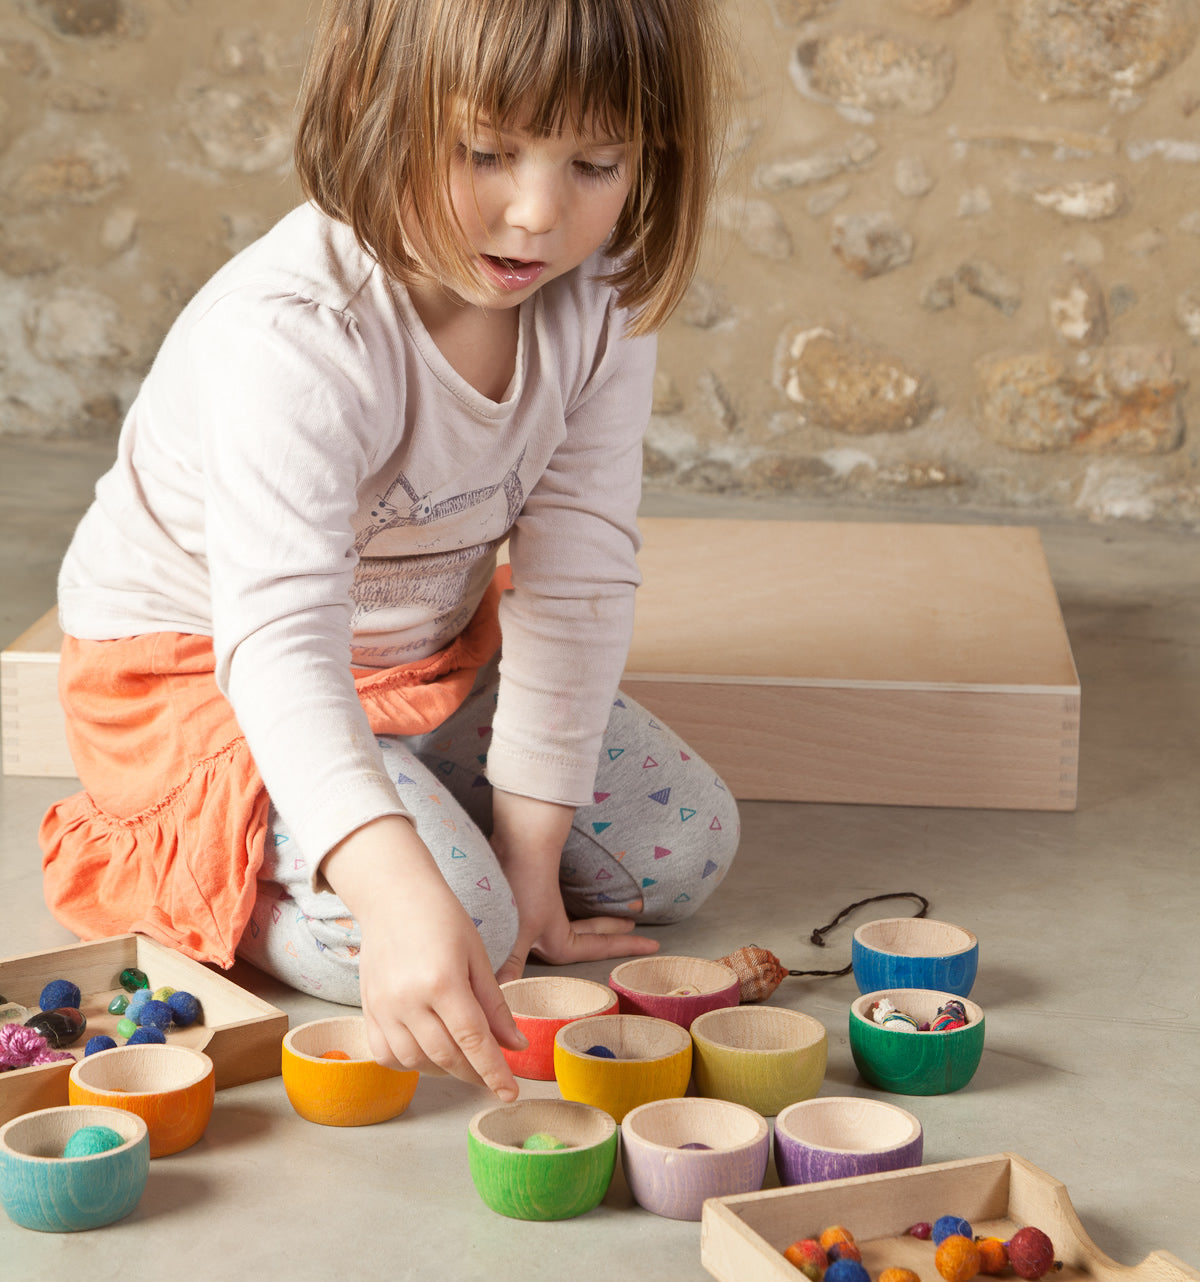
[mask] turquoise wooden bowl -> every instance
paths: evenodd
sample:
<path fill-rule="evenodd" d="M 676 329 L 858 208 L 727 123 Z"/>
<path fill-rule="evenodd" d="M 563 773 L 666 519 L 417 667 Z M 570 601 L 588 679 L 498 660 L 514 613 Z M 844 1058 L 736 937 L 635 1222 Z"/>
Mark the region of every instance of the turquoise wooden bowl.
<path fill-rule="evenodd" d="M 923 989 L 890 989 L 864 994 L 851 1004 L 849 1012 L 849 1040 L 853 1059 L 863 1080 L 883 1090 L 906 1095 L 939 1095 L 959 1090 L 971 1080 L 979 1065 L 984 1045 L 985 1020 L 982 1008 L 968 999 L 961 998 L 969 1019 L 963 1028 L 944 1032 L 903 1031 L 874 1023 L 869 1012 L 876 1001 L 886 997 L 897 1009 L 907 1012 L 920 1022 L 932 1021 L 940 1007 L 957 994 Z"/>
<path fill-rule="evenodd" d="M 468 1136 L 468 1163 L 473 1182 L 484 1203 L 499 1214 L 522 1220 L 559 1220 L 578 1216 L 595 1208 L 605 1196 L 613 1174 L 617 1150 L 617 1124 L 607 1112 L 579 1102 L 552 1099 L 531 1099 L 485 1109 L 471 1119 Z M 524 1149 L 531 1136 L 552 1137 L 564 1147 Z"/>
<path fill-rule="evenodd" d="M 972 932 L 951 923 L 921 918 L 903 917 L 876 920 L 864 924 L 855 930 L 852 941 L 852 969 L 860 994 L 889 989 L 928 989 L 947 992 L 960 997 L 968 996 L 976 979 L 979 957 L 979 942 Z"/>
<path fill-rule="evenodd" d="M 140 1116 L 123 1110 L 101 1106 L 62 1106 L 23 1114 L 0 1127 L 0 1203 L 11 1220 L 22 1227 L 41 1232 L 71 1232 L 102 1227 L 133 1212 L 146 1186 L 151 1158 L 148 1126 Z M 76 1157 L 62 1156 L 68 1141 L 81 1127 L 108 1127 L 123 1137 L 122 1145 L 99 1153 Z"/>

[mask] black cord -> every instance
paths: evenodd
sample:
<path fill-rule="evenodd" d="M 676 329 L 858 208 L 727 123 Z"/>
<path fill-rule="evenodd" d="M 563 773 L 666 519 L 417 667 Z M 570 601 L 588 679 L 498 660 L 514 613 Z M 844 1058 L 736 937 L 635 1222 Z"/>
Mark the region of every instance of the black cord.
<path fill-rule="evenodd" d="M 810 937 L 810 942 L 820 947 L 826 947 L 824 936 L 852 912 L 867 904 L 889 899 L 906 898 L 920 902 L 920 908 L 913 916 L 917 918 L 925 917 L 929 908 L 929 902 L 924 896 L 914 892 L 896 892 L 866 898 L 851 904 L 844 909 L 827 925 L 814 930 Z M 788 970 L 788 976 L 813 977 L 839 977 L 852 972 L 852 963 L 838 970 Z"/>

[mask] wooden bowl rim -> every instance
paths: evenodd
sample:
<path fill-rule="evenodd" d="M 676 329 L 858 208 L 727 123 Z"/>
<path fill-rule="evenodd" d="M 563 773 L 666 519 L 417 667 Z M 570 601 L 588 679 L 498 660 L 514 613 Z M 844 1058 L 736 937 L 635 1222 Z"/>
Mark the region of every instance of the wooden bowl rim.
<path fill-rule="evenodd" d="M 691 1027 L 691 1035 L 698 1044 L 724 1054 L 763 1056 L 788 1056 L 812 1051 L 827 1041 L 828 1033 L 823 1023 L 813 1016 L 784 1007 L 743 1005 L 706 1012 L 695 1019 Z M 809 1040 L 794 1045 L 768 1047 L 744 1046 L 716 1038 L 705 1030 L 709 1027 L 719 1026 L 723 1023 L 752 1025 L 764 1019 L 781 1017 L 786 1021 L 794 1022 L 798 1030 L 804 1028 L 809 1034 Z"/>
<path fill-rule="evenodd" d="M 627 1150 L 635 1149 L 676 1154 L 680 1163 L 699 1159 L 710 1162 L 720 1154 L 737 1155 L 761 1145 L 769 1137 L 769 1128 L 764 1116 L 747 1106 L 731 1101 L 711 1097 L 689 1096 L 649 1101 L 637 1106 L 626 1114 L 621 1123 L 621 1139 Z M 753 1128 L 753 1134 L 741 1141 L 704 1150 L 687 1150 L 675 1145 L 663 1144 L 644 1135 L 639 1128 L 652 1114 L 674 1107 L 677 1111 L 723 1113 L 747 1122 Z"/>
<path fill-rule="evenodd" d="M 674 999 L 682 1003 L 693 1001 L 698 997 L 710 997 L 740 988 L 740 982 L 736 973 L 724 963 L 683 955 L 653 955 L 629 959 L 616 966 L 609 974 L 609 985 L 616 991 L 622 991 L 632 996 Z M 637 981 L 638 972 L 645 972 L 651 975 L 662 970 L 671 971 L 696 972 L 698 978 L 682 982 L 693 982 L 700 991 L 694 994 L 677 994 L 664 986 L 646 987 Z"/>
<path fill-rule="evenodd" d="M 586 1063 L 625 1067 L 661 1063 L 691 1052 L 692 1043 L 690 1033 L 677 1024 L 650 1016 L 613 1013 L 573 1021 L 559 1029 L 555 1036 L 555 1046 L 574 1058 Z M 576 1049 L 571 1041 L 585 1041 L 591 1044 L 604 1044 L 604 1035 L 591 1036 L 599 1024 L 608 1027 L 610 1021 L 618 1027 L 624 1025 L 634 1027 L 653 1026 L 654 1035 L 675 1044 L 661 1053 L 632 1059 L 589 1056 L 584 1049 Z"/>
<path fill-rule="evenodd" d="M 146 1122 L 139 1114 L 112 1106 L 96 1104 L 56 1106 L 19 1115 L 0 1127 L 0 1151 L 12 1160 L 34 1163 L 53 1163 L 57 1166 L 104 1159 L 126 1152 L 144 1140 L 149 1144 L 149 1130 Z M 123 1143 L 117 1147 L 98 1153 L 67 1157 L 63 1155 L 49 1156 L 24 1152 L 10 1143 L 10 1135 L 45 1124 L 51 1120 L 51 1115 L 69 1115 L 73 1120 L 72 1132 L 87 1126 L 107 1126 L 125 1136 Z M 56 1116 L 54 1128 L 58 1129 Z"/>
<path fill-rule="evenodd" d="M 616 1002 L 617 994 L 608 986 L 597 981 L 574 976 L 530 976 L 507 982 L 500 987 L 515 1020 L 559 1022 L 565 1019 L 575 1020 L 609 1012 Z M 509 995 L 523 995 L 537 988 L 548 988 L 552 986 L 560 990 L 577 989 L 582 1000 L 585 994 L 594 992 L 594 1004 L 581 1011 L 574 1009 L 562 1011 L 558 1013 L 538 1012 L 514 1008 Z"/>
<path fill-rule="evenodd" d="M 608 1112 L 582 1102 L 548 1097 L 539 1099 L 516 1100 L 509 1103 L 489 1106 L 476 1113 L 469 1122 L 469 1134 L 480 1144 L 491 1151 L 522 1158 L 560 1158 L 597 1149 L 608 1143 L 617 1130 L 617 1124 Z M 595 1132 L 594 1138 L 588 1138 L 561 1149 L 540 1149 L 528 1150 L 485 1133 L 489 1124 L 515 1118 L 522 1113 L 531 1113 L 540 1118 L 560 1114 L 588 1133 Z M 556 1135 L 562 1124 L 552 1121 L 529 1129 L 526 1134 L 544 1130 Z"/>
<path fill-rule="evenodd" d="M 325 1058 L 323 1054 L 316 1054 L 306 1051 L 296 1044 L 297 1036 L 302 1041 L 314 1035 L 314 1029 L 325 1028 L 332 1030 L 337 1028 L 354 1029 L 353 1041 L 366 1044 L 365 1019 L 362 1015 L 342 1015 L 311 1020 L 288 1030 L 283 1039 L 283 1048 L 297 1059 L 306 1063 L 345 1068 L 351 1065 L 374 1065 L 382 1069 L 369 1052 L 365 1055 L 353 1055 L 347 1060 Z M 336 1045 L 324 1049 L 347 1049 Z M 402 1072 L 407 1070 L 388 1070 Z"/>
<path fill-rule="evenodd" d="M 856 1020 L 870 1028 L 894 1036 L 906 1037 L 914 1035 L 877 1024 L 868 1016 L 870 1005 L 883 998 L 890 1000 L 898 1009 L 906 1011 L 919 1019 L 931 1019 L 935 1016 L 937 1007 L 951 1000 L 962 1002 L 968 1014 L 968 1021 L 962 1028 L 939 1031 L 936 1036 L 948 1037 L 971 1032 L 984 1022 L 984 1010 L 978 1003 L 950 992 L 928 989 L 899 988 L 879 990 L 861 995 L 850 1004 L 851 1020 Z M 930 1006 L 930 998 L 933 1004 L 926 1015 L 926 1007 Z"/>
<path fill-rule="evenodd" d="M 782 1110 L 775 1118 L 775 1133 L 777 1138 L 810 1151 L 866 1157 L 892 1152 L 908 1146 L 923 1135 L 923 1125 L 914 1114 L 890 1102 L 855 1096 L 822 1096 L 793 1103 Z M 802 1115 L 811 1116 L 832 1110 L 835 1105 L 843 1107 L 850 1102 L 855 1108 L 907 1123 L 907 1134 L 902 1138 L 872 1147 L 861 1146 L 849 1147 L 817 1142 L 798 1133 L 793 1127 L 797 1118 Z"/>
<path fill-rule="evenodd" d="M 942 960 L 960 956 L 978 948 L 978 939 L 973 932 L 964 927 L 938 919 L 905 917 L 893 917 L 877 919 L 860 925 L 854 932 L 852 938 L 861 948 L 885 956 L 914 959 Z M 885 946 L 870 939 L 871 933 L 887 927 L 920 931 L 927 927 L 938 927 L 938 933 L 952 933 L 964 938 L 961 946 L 930 949 L 924 948 L 918 951 Z"/>
<path fill-rule="evenodd" d="M 169 1095 L 190 1090 L 214 1075 L 214 1062 L 203 1052 L 190 1047 L 149 1043 L 132 1046 L 117 1046 L 79 1059 L 69 1072 L 69 1079 L 79 1089 L 93 1096 L 113 1096 L 123 1100 Z M 94 1084 L 89 1077 L 118 1063 L 128 1063 L 130 1054 L 146 1060 L 158 1060 L 165 1064 L 172 1058 L 178 1063 L 185 1058 L 193 1061 L 193 1071 L 186 1076 L 167 1084 L 143 1090 L 137 1090 Z M 127 1057 L 121 1061 L 113 1057 Z"/>

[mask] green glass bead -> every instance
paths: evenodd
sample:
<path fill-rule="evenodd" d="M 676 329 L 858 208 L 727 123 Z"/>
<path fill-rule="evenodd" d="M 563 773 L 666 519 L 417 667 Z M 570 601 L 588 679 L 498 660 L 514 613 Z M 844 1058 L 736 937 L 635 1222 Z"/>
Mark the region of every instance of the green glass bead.
<path fill-rule="evenodd" d="M 129 997 L 124 993 L 120 993 L 111 1000 L 107 1007 L 107 1011 L 112 1014 L 120 1016 L 124 1014 L 129 1003 Z"/>
<path fill-rule="evenodd" d="M 133 1020 L 126 1018 L 122 1018 L 117 1025 L 117 1033 L 122 1037 L 128 1039 L 136 1031 L 138 1026 Z"/>
<path fill-rule="evenodd" d="M 132 993 L 142 988 L 150 988 L 149 980 L 145 973 L 136 967 L 128 967 L 119 974 L 119 984 L 127 992 Z"/>

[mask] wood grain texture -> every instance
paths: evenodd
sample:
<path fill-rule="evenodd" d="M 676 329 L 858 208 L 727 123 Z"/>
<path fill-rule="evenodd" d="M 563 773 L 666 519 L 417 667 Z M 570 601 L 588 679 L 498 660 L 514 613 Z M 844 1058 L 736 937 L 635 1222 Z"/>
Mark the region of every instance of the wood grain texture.
<path fill-rule="evenodd" d="M 920 1121 L 911 1113 L 885 1101 L 845 1096 L 828 1096 L 794 1103 L 777 1114 L 774 1131 L 774 1155 L 781 1185 L 806 1184 L 921 1165 L 923 1153 L 923 1129 Z"/>
<path fill-rule="evenodd" d="M 984 1049 L 986 1023 L 983 1010 L 977 1003 L 961 998 L 969 1020 L 964 1027 L 942 1032 L 904 1032 L 873 1022 L 869 1009 L 879 997 L 887 997 L 897 1009 L 912 1015 L 920 1024 L 933 1021 L 938 1010 L 953 994 L 922 989 L 889 989 L 862 995 L 851 1003 L 849 1011 L 849 1043 L 854 1062 L 864 1080 L 883 1090 L 906 1095 L 935 1095 L 951 1093 L 967 1085 L 976 1072 Z"/>
<path fill-rule="evenodd" d="M 282 1077 L 288 1099 L 297 1114 L 311 1122 L 336 1127 L 370 1125 L 396 1118 L 406 1110 L 418 1088 L 419 1072 L 390 1069 L 375 1062 L 368 1042 L 364 1018 L 359 1014 L 312 1020 L 289 1031 L 282 1042 Z M 348 1056 L 344 1059 L 325 1059 L 329 1050 Z"/>
<path fill-rule="evenodd" d="M 524 1051 L 514 1051 L 501 1047 L 505 1058 L 515 1076 L 531 1080 L 554 1080 L 554 1040 L 560 1028 L 578 1019 L 618 1011 L 618 997 L 610 988 L 594 981 L 563 975 L 525 977 L 500 986 L 516 1024 L 530 1043 Z"/>
<path fill-rule="evenodd" d="M 615 967 L 609 977 L 609 986 L 617 995 L 621 1012 L 667 1020 L 687 1030 L 696 1017 L 709 1011 L 738 1005 L 740 1000 L 740 982 L 736 973 L 723 963 L 685 956 L 653 955 L 624 962 Z"/>
<path fill-rule="evenodd" d="M 903 917 L 881 919 L 861 925 L 853 933 L 851 948 L 852 970 L 861 994 L 891 988 L 921 988 L 945 991 L 963 997 L 968 996 L 978 975 L 979 945 L 976 935 L 962 927 L 928 918 Z"/>

